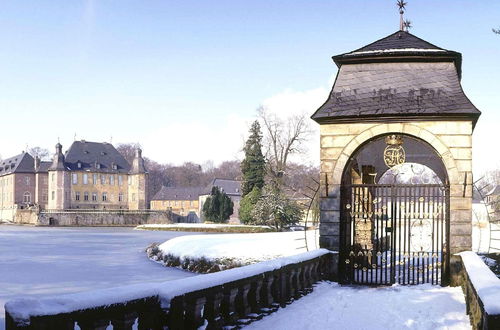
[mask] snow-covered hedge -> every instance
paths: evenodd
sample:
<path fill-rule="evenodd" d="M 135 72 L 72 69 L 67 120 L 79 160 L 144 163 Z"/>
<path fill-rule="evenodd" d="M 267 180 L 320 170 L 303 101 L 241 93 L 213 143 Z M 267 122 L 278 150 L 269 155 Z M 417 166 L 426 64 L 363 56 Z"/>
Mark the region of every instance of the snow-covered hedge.
<path fill-rule="evenodd" d="M 16 325 L 28 325 L 33 317 L 41 316 L 65 314 L 86 310 L 100 308 L 106 308 L 107 306 L 128 304 L 128 302 L 157 297 L 161 303 L 161 308 L 169 308 L 171 300 L 176 297 L 189 293 L 218 286 L 280 269 L 286 266 L 304 262 L 325 256 L 333 252 L 323 249 L 313 251 L 238 268 L 231 269 L 226 271 L 159 283 L 152 283 L 126 286 L 43 298 L 39 299 L 27 298 L 17 299 L 6 303 L 5 309 L 8 314 L 7 320 L 11 320 Z"/>
<path fill-rule="evenodd" d="M 291 255 L 306 251 L 304 232 L 296 232 L 267 233 L 253 234 L 230 234 L 208 235 L 190 235 L 173 238 L 160 245 L 152 246 L 147 249 L 148 257 L 155 261 L 160 262 L 170 267 L 176 267 L 199 273 L 210 273 Z M 310 236 L 308 240 L 312 245 L 314 241 L 314 231 L 310 231 L 306 234 Z"/>
<path fill-rule="evenodd" d="M 468 312 L 475 327 L 487 329 L 488 328 L 492 329 L 496 327 L 500 328 L 500 279 L 496 276 L 476 253 L 469 251 L 459 253 L 462 260 L 464 281 L 462 284 L 466 296 Z"/>
<path fill-rule="evenodd" d="M 273 232 L 274 230 L 268 226 L 239 225 L 222 224 L 200 223 L 182 223 L 178 224 L 151 224 L 139 225 L 134 229 L 143 230 L 174 231 L 197 232 L 206 232 L 229 233 L 254 233 Z"/>

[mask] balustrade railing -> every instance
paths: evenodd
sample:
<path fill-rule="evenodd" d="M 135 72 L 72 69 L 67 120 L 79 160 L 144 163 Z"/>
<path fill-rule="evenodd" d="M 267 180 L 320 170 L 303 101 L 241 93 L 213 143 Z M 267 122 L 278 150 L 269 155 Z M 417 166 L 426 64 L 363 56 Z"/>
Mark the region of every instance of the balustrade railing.
<path fill-rule="evenodd" d="M 317 250 L 293 257 L 279 259 L 211 274 L 197 276 L 185 279 L 168 282 L 159 285 L 155 294 L 126 301 L 108 301 L 107 305 L 68 311 L 61 299 L 53 298 L 40 299 L 26 304 L 21 301 L 13 301 L 6 304 L 6 329 L 76 329 L 77 324 L 81 330 L 105 329 L 111 325 L 115 329 L 196 329 L 201 326 L 211 329 L 219 329 L 226 326 L 240 326 L 259 319 L 266 315 L 312 291 L 314 283 L 323 280 L 332 280 L 335 276 L 336 254 L 323 250 Z M 52 306 L 60 302 L 63 312 L 58 313 Z M 73 294 L 71 302 L 78 298 L 78 294 Z M 42 313 L 46 308 L 51 313 Z"/>

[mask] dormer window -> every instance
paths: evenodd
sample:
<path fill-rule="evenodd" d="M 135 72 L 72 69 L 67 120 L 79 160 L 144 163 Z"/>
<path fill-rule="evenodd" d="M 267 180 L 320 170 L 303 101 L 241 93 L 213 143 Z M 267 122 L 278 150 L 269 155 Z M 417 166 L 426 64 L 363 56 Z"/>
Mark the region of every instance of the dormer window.
<path fill-rule="evenodd" d="M 106 152 L 102 151 L 101 154 L 102 155 L 104 155 L 102 156 L 106 155 Z"/>
<path fill-rule="evenodd" d="M 111 165 L 113 170 L 117 170 L 117 164 L 113 163 Z"/>
<path fill-rule="evenodd" d="M 95 162 L 95 167 L 96 169 L 100 169 L 101 168 L 101 164 L 97 162 Z"/>
<path fill-rule="evenodd" d="M 77 162 L 77 166 L 80 170 L 82 167 L 82 163 L 81 162 Z"/>

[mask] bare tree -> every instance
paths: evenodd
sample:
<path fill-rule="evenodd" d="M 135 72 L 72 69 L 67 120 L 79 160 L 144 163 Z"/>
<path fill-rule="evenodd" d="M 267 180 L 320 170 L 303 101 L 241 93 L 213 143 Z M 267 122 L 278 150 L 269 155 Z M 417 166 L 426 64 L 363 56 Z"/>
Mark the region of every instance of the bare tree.
<path fill-rule="evenodd" d="M 304 147 L 304 142 L 307 141 L 310 132 L 305 115 L 293 115 L 287 118 L 279 118 L 261 105 L 257 110 L 259 118 L 263 124 L 265 146 L 266 150 L 266 155 L 269 173 L 272 179 L 277 185 L 281 186 L 284 174 L 286 173 L 289 160 L 291 155 L 305 152 Z"/>
<path fill-rule="evenodd" d="M 141 147 L 139 143 L 120 143 L 116 148 L 116 149 L 127 161 L 130 165 L 135 157 L 135 153 L 136 149 Z"/>
<path fill-rule="evenodd" d="M 492 31 L 497 34 L 500 34 L 500 28 L 496 29 L 492 28 Z"/>
<path fill-rule="evenodd" d="M 38 157 L 42 160 L 49 160 L 51 155 L 48 149 L 39 147 L 33 147 L 28 149 L 28 153 L 33 157 Z"/>

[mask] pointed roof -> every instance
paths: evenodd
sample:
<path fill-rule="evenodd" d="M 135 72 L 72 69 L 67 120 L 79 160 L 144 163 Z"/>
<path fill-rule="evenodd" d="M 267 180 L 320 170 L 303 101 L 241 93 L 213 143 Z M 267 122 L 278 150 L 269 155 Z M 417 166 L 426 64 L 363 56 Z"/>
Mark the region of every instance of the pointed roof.
<path fill-rule="evenodd" d="M 390 59 L 421 60 L 439 59 L 442 60 L 454 61 L 460 77 L 461 73 L 461 54 L 457 52 L 441 48 L 418 37 L 406 31 L 396 31 L 390 35 L 355 50 L 331 57 L 339 68 L 342 64 L 368 61 L 372 62 L 377 60 L 386 61 Z"/>
<path fill-rule="evenodd" d="M 32 156 L 25 152 L 17 155 L 0 161 L 0 176 L 1 176 L 13 173 L 34 173 L 34 160 Z"/>
<path fill-rule="evenodd" d="M 460 84 L 461 64 L 461 54 L 438 47 L 405 31 L 399 31 L 353 51 L 332 57 L 339 69 L 333 88 L 326 102 L 310 117 L 319 123 L 330 123 L 366 121 L 395 121 L 420 119 L 425 120 L 456 119 L 477 121 L 480 112 L 465 95 Z"/>

